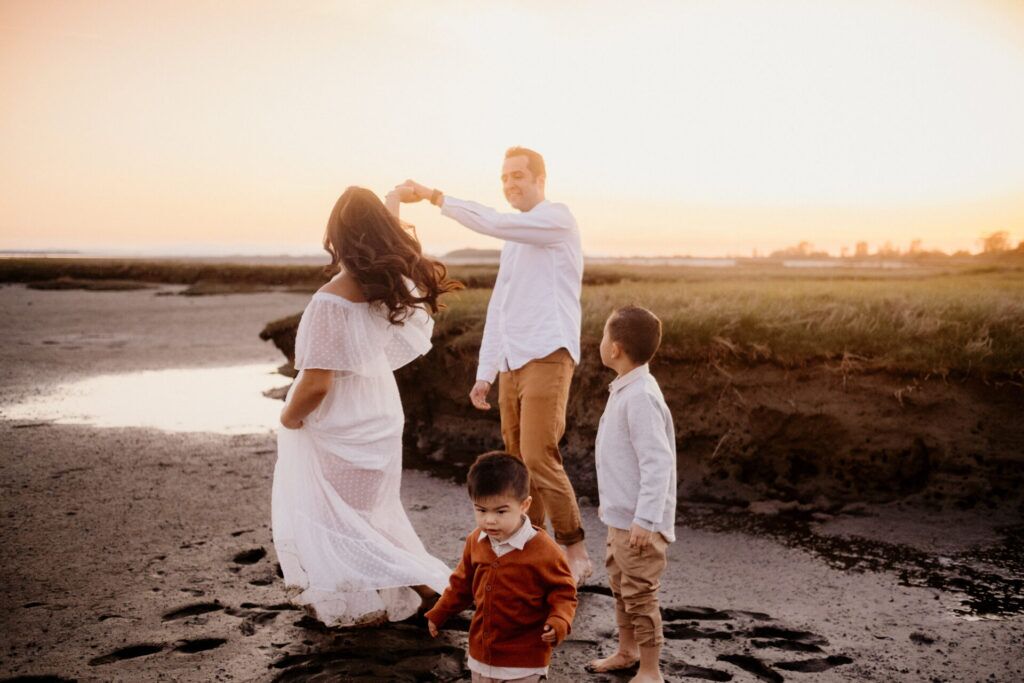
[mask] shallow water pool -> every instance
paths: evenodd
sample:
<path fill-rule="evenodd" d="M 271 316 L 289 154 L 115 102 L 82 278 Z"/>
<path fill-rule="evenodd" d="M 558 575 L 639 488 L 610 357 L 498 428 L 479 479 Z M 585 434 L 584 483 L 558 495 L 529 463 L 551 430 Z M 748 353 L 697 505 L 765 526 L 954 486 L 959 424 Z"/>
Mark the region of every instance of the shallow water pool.
<path fill-rule="evenodd" d="M 30 421 L 50 421 L 60 424 L 75 424 L 102 427 L 128 427 L 151 428 L 174 432 L 204 432 L 226 434 L 261 433 L 275 428 L 282 405 L 281 401 L 264 397 L 263 392 L 287 385 L 289 380 L 276 372 L 276 365 L 257 364 L 222 367 L 156 370 L 97 376 L 57 386 L 52 392 L 18 404 L 0 407 L 0 417 L 7 420 Z"/>

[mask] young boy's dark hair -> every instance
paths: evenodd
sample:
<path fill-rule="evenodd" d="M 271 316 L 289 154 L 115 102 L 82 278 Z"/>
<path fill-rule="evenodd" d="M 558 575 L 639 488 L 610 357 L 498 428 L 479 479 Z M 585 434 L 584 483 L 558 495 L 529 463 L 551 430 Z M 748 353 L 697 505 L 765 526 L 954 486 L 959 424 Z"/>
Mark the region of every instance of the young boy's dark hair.
<path fill-rule="evenodd" d="M 660 345 L 662 333 L 662 324 L 659 318 L 650 311 L 640 306 L 629 305 L 616 310 L 608 320 L 609 339 L 620 344 L 624 352 L 634 363 L 641 364 L 649 363 Z"/>
<path fill-rule="evenodd" d="M 528 471 L 522 460 L 506 452 L 500 451 L 491 451 L 478 457 L 468 472 L 467 483 L 470 498 L 474 500 L 500 495 L 509 495 L 521 502 L 529 496 L 530 484 Z"/>

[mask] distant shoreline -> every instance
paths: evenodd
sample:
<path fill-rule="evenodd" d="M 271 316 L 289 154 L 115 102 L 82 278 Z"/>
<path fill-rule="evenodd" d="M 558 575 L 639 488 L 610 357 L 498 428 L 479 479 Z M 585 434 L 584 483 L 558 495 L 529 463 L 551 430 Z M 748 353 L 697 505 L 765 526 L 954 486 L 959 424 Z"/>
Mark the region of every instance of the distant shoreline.
<path fill-rule="evenodd" d="M 1015 250 L 996 254 L 979 254 L 968 256 L 937 256 L 933 255 L 893 257 L 880 256 L 850 257 L 817 256 L 809 257 L 748 257 L 642 256 L 613 257 L 592 255 L 584 257 L 587 265 L 628 266 L 657 266 L 704 267 L 771 266 L 789 268 L 897 269 L 924 266 L 962 266 L 996 262 L 1024 264 L 1024 252 Z M 0 262 L 21 261 L 61 262 L 78 261 L 90 263 L 105 262 L 118 262 L 166 264 L 213 264 L 255 266 L 324 266 L 327 262 L 327 255 L 254 255 L 238 254 L 216 255 L 180 255 L 93 253 L 77 251 L 36 250 L 0 250 Z M 499 250 L 457 250 L 440 256 L 430 255 L 450 266 L 497 266 L 500 256 Z"/>

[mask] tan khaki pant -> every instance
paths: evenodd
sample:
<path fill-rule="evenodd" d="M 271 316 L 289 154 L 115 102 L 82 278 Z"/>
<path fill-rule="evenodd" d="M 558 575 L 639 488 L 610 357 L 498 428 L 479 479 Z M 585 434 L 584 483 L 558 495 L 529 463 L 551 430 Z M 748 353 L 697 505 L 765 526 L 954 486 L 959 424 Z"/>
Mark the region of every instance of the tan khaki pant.
<path fill-rule="evenodd" d="M 666 552 L 669 542 L 659 533 L 652 534 L 650 544 L 642 550 L 629 547 L 630 531 L 608 527 L 606 565 L 611 589 L 616 601 L 616 620 L 618 627 L 633 630 L 637 644 L 642 647 L 651 647 L 663 644 L 662 623 L 657 595 L 661 576 L 667 564 Z"/>
<path fill-rule="evenodd" d="M 502 434 L 506 450 L 523 460 L 530 474 L 532 503 L 528 514 L 532 523 L 543 528 L 546 518 L 550 517 L 556 541 L 564 545 L 571 545 L 584 539 L 576 496 L 563 466 L 558 444 L 564 433 L 567 400 L 575 363 L 567 350 L 563 348 L 543 358 L 530 361 L 520 369 L 499 373 L 499 404 Z"/>
<path fill-rule="evenodd" d="M 539 683 L 546 679 L 539 674 L 513 679 L 501 679 L 484 676 L 474 671 L 470 673 L 472 683 Z"/>

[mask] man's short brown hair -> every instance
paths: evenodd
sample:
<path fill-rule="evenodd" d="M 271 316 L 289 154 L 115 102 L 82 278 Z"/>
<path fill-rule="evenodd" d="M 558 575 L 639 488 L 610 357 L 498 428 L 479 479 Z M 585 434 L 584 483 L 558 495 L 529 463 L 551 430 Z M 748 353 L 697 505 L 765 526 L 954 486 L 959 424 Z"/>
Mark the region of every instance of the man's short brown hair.
<path fill-rule="evenodd" d="M 546 176 L 545 162 L 541 154 L 531 149 L 518 146 L 507 148 L 505 155 L 505 159 L 511 158 L 517 156 L 526 156 L 528 160 L 528 168 L 535 179 L 541 176 Z"/>
<path fill-rule="evenodd" d="M 522 503 L 529 495 L 530 483 L 528 471 L 522 460 L 506 452 L 500 451 L 491 451 L 478 457 L 469 470 L 467 478 L 467 483 L 470 499 L 474 500 L 507 494 Z"/>
<path fill-rule="evenodd" d="M 638 364 L 644 364 L 652 359 L 660 345 L 662 333 L 662 324 L 659 318 L 646 308 L 634 305 L 628 305 L 613 312 L 608 320 L 608 330 L 611 341 L 619 343 L 630 360 Z"/>

